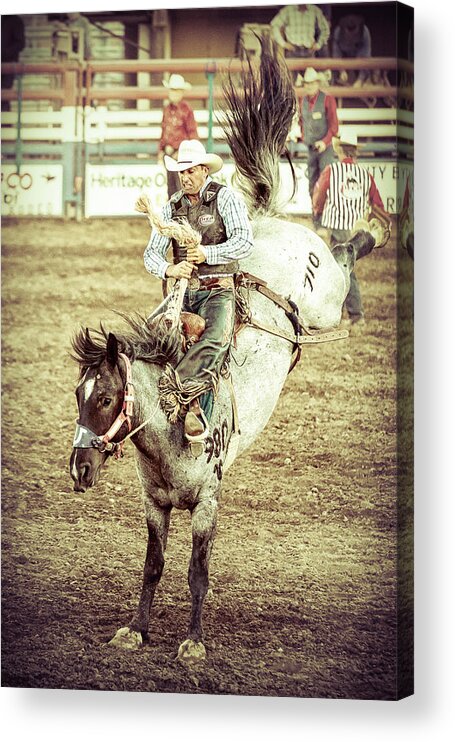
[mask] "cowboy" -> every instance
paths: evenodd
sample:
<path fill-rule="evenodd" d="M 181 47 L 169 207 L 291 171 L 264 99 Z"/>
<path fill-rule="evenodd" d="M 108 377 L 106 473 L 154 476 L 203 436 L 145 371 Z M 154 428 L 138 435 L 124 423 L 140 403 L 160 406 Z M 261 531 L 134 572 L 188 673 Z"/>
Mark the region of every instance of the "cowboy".
<path fill-rule="evenodd" d="M 219 155 L 207 153 L 202 143 L 196 140 L 186 140 L 181 143 L 176 160 L 169 156 L 164 155 L 164 164 L 169 171 L 178 173 L 181 187 L 166 204 L 162 212 L 162 221 L 185 218 L 194 229 L 201 234 L 201 242 L 184 249 L 175 241 L 153 230 L 144 254 L 145 269 L 159 278 L 189 279 L 182 310 L 200 315 L 205 321 L 205 328 L 199 340 L 191 346 L 172 372 L 173 393 L 183 409 L 191 396 L 190 409 L 186 412 L 184 429 L 194 457 L 202 453 L 213 406 L 213 397 L 221 369 L 231 342 L 235 314 L 234 275 L 238 269 L 238 261 L 251 253 L 253 246 L 252 232 L 245 204 L 232 189 L 213 180 L 211 176 L 222 168 L 223 162 Z M 165 255 L 172 242 L 173 260 L 169 263 Z"/>
<path fill-rule="evenodd" d="M 323 73 L 318 73 L 313 67 L 308 67 L 303 75 L 304 96 L 300 106 L 300 115 L 301 137 L 308 150 L 308 180 L 310 197 L 312 198 L 315 185 L 320 175 L 326 166 L 336 161 L 336 157 L 332 145 L 332 140 L 338 130 L 338 122 L 336 102 L 334 97 L 321 91 L 320 86 L 322 81 L 326 79 Z"/>
<path fill-rule="evenodd" d="M 198 139 L 198 132 L 194 114 L 189 104 L 183 100 L 184 93 L 192 87 L 181 74 L 171 74 L 168 80 L 163 80 L 163 85 L 168 91 L 168 101 L 164 104 L 161 136 L 158 149 L 158 163 L 163 164 L 164 155 L 174 156 L 183 140 Z M 180 183 L 176 172 L 168 170 L 167 174 L 168 190 L 168 199 L 180 188 Z"/>
<path fill-rule="evenodd" d="M 356 134 L 347 130 L 333 138 L 333 147 L 338 160 L 324 169 L 315 187 L 313 197 L 313 211 L 317 219 L 322 216 L 322 226 L 330 231 L 330 241 L 331 247 L 348 240 L 357 229 L 356 225 L 366 218 L 373 204 L 388 222 L 390 218 L 384 208 L 383 202 L 373 177 L 364 166 L 357 163 L 358 142 Z M 351 274 L 350 289 L 345 301 L 345 306 L 350 324 L 364 324 L 364 314 L 358 282 L 354 270 Z"/>

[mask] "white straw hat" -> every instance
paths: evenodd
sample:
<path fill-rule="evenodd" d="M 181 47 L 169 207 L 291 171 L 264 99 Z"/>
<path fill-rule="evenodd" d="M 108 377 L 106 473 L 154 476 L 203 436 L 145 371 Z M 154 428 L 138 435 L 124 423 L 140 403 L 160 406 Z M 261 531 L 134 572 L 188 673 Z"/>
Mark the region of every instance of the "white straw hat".
<path fill-rule="evenodd" d="M 184 79 L 183 75 L 173 73 L 170 76 L 168 81 L 164 80 L 162 82 L 163 86 L 169 89 L 176 90 L 184 90 L 191 89 L 192 85 Z"/>
<path fill-rule="evenodd" d="M 177 159 L 164 155 L 164 163 L 167 170 L 175 172 L 182 172 L 182 171 L 198 165 L 206 165 L 208 169 L 209 174 L 213 174 L 221 169 L 223 165 L 223 161 L 218 155 L 207 153 L 202 143 L 197 140 L 183 140 L 178 149 Z"/>

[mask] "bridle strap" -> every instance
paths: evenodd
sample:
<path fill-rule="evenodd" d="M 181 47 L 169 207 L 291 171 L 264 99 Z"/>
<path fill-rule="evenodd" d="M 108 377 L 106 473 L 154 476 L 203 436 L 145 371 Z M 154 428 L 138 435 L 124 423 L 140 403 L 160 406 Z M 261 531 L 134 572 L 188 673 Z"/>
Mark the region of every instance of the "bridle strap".
<path fill-rule="evenodd" d="M 111 442 L 122 426 L 126 421 L 129 433 L 132 428 L 132 418 L 134 402 L 134 387 L 132 379 L 132 372 L 131 363 L 128 357 L 121 352 L 119 355 L 125 363 L 126 377 L 123 403 L 121 411 L 108 430 L 102 437 L 102 442 L 106 444 Z M 124 441 L 121 441 L 118 445 L 123 446 Z"/>
<path fill-rule="evenodd" d="M 120 458 L 123 456 L 123 447 L 126 441 L 150 422 L 154 416 L 159 405 L 158 403 L 151 417 L 146 420 L 132 431 L 132 420 L 134 401 L 135 401 L 131 362 L 125 354 L 121 353 L 118 355 L 124 360 L 126 377 L 123 402 L 121 411 L 108 430 L 104 435 L 98 435 L 85 426 L 76 421 L 76 430 L 73 445 L 74 448 L 88 448 L 93 447 L 104 453 Z M 120 442 L 113 442 L 112 440 L 125 422 L 128 427 L 128 433 Z"/>

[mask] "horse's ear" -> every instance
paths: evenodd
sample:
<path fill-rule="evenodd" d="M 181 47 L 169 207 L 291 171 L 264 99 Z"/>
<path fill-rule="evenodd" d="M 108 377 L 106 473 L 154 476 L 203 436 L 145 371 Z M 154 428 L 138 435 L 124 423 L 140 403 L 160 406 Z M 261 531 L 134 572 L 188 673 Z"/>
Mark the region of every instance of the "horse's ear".
<path fill-rule="evenodd" d="M 117 365 L 118 355 L 118 342 L 116 337 L 113 333 L 109 333 L 107 343 L 107 361 L 109 365 L 113 368 Z"/>

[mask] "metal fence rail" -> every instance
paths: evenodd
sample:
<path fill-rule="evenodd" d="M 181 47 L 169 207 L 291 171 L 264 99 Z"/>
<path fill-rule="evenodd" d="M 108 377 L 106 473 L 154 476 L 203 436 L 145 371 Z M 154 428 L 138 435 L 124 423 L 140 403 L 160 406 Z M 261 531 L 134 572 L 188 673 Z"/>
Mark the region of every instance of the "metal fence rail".
<path fill-rule="evenodd" d="M 200 137 L 206 144 L 208 150 L 229 155 L 221 123 L 222 113 L 219 104 L 223 94 L 221 81 L 228 70 L 234 74 L 240 71 L 246 62 L 236 59 L 111 60 L 107 61 L 18 63 L 2 64 L 2 74 L 15 74 L 16 88 L 1 91 L 2 100 L 10 104 L 11 111 L 2 111 L 2 157 L 4 163 L 12 163 L 19 174 L 23 163 L 61 163 L 64 174 L 63 192 L 64 212 L 69 204 L 81 211 L 83 200 L 81 185 L 88 164 L 99 162 L 138 162 L 138 158 L 155 158 L 161 131 L 162 101 L 168 96 L 165 86 L 144 85 L 142 72 L 167 74 L 175 70 L 203 74 L 207 82 L 195 84 L 184 96 L 192 101 Z M 358 137 L 362 156 L 394 158 L 413 155 L 412 65 L 406 61 L 386 58 L 365 59 L 286 59 L 289 70 L 303 72 L 309 65 L 321 70 L 376 70 L 382 84 L 368 84 L 361 88 L 349 86 L 325 86 L 323 90 L 337 97 L 339 120 L 344 129 L 353 129 Z M 134 84 L 98 86 L 96 75 L 123 72 Z M 306 148 L 292 136 L 289 145 L 292 155 L 305 159 Z M 53 84 L 36 88 L 36 75 L 50 76 Z M 365 108 L 359 99 L 377 99 L 379 106 Z M 33 101 L 40 101 L 40 110 L 32 110 Z M 301 98 L 304 89 L 295 87 L 296 95 Z M 42 110 L 42 101 L 47 101 L 48 110 Z M 24 101 L 30 102 L 24 111 Z M 388 72 L 394 79 L 389 83 Z"/>

